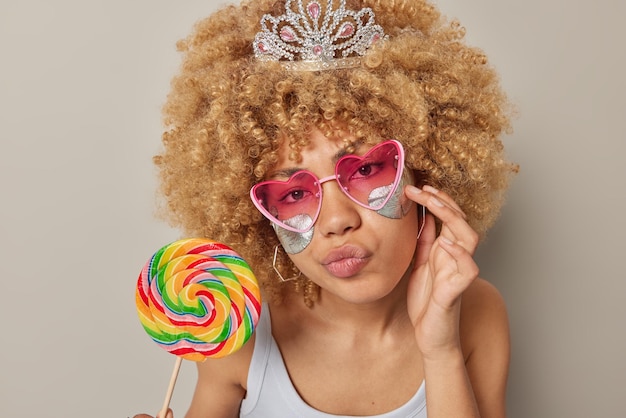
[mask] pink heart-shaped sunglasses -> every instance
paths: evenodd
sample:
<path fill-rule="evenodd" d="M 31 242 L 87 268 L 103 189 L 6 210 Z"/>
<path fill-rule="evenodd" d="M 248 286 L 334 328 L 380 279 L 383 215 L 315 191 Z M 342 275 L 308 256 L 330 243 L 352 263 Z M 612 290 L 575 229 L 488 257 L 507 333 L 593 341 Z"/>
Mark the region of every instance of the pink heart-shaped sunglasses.
<path fill-rule="evenodd" d="M 402 146 L 397 140 L 387 140 L 373 147 L 363 157 L 351 154 L 339 159 L 335 167 L 335 174 L 320 179 L 308 170 L 296 171 L 287 181 L 275 180 L 263 181 L 253 186 L 250 192 L 252 202 L 265 217 L 275 224 L 290 231 L 301 233 L 309 231 L 317 220 L 321 209 L 322 197 L 322 184 L 331 180 L 336 180 L 345 195 L 360 206 L 373 210 L 379 210 L 388 202 L 396 190 L 400 181 L 404 165 L 404 151 Z"/>

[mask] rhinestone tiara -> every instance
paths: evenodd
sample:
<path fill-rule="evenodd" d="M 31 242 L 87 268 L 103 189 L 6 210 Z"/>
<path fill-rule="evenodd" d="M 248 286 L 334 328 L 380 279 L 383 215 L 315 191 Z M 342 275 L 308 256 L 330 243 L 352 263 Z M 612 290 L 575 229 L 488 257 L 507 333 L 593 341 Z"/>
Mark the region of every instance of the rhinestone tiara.
<path fill-rule="evenodd" d="M 379 40 L 387 38 L 381 26 L 375 24 L 373 11 L 369 8 L 364 8 L 358 11 L 346 10 L 346 0 L 339 0 L 339 8 L 333 9 L 333 0 L 328 0 L 325 12 L 318 0 L 309 0 L 305 7 L 302 0 L 285 0 L 285 14 L 275 17 L 268 14 L 263 15 L 260 22 L 262 30 L 256 34 L 253 44 L 255 57 L 260 60 L 280 62 L 284 67 L 290 70 L 315 71 L 321 70 L 353 67 L 358 65 L 370 46 Z"/>

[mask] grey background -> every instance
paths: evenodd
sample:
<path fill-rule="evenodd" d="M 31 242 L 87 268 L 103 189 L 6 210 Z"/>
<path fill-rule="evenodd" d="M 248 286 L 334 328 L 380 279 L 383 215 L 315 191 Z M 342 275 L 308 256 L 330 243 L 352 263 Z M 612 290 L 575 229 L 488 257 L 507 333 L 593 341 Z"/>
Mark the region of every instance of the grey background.
<path fill-rule="evenodd" d="M 188 33 L 192 24 L 222 3 L 209 0 L 55 0 L 0 0 L 0 316 L 2 323 L 0 351 L 0 415 L 8 417 L 125 417 L 141 411 L 156 413 L 161 406 L 174 359 L 149 340 L 137 321 L 134 304 L 135 277 L 151 253 L 180 234 L 154 218 L 155 171 L 150 158 L 160 147 L 160 108 L 180 60 L 173 44 Z M 505 138 L 509 156 L 523 167 L 513 184 L 502 217 L 478 253 L 483 276 L 497 285 L 507 301 L 512 328 L 513 357 L 508 397 L 509 417 L 622 417 L 626 386 L 626 360 L 624 242 L 626 213 L 624 151 L 626 32 L 622 27 L 626 4 L 618 0 L 477 0 L 467 1 L 441 0 L 437 3 L 446 16 L 459 18 L 468 31 L 467 41 L 484 49 L 500 73 L 503 85 L 519 108 L 513 134 Z M 194 363 L 184 363 L 172 404 L 181 418 L 191 398 L 195 376 Z"/>

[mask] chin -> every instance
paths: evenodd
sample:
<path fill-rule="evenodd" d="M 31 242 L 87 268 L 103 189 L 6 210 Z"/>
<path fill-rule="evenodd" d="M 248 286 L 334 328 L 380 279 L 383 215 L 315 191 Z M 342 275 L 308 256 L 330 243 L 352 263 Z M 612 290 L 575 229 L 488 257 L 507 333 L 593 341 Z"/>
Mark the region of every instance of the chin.
<path fill-rule="evenodd" d="M 356 277 L 341 279 L 334 279 L 342 282 L 329 284 L 325 283 L 321 285 L 323 292 L 331 294 L 345 302 L 356 305 L 366 305 L 382 301 L 394 295 L 399 286 L 400 280 L 395 283 L 373 283 L 369 280 Z M 402 292 L 402 297 L 406 297 L 404 292 Z"/>

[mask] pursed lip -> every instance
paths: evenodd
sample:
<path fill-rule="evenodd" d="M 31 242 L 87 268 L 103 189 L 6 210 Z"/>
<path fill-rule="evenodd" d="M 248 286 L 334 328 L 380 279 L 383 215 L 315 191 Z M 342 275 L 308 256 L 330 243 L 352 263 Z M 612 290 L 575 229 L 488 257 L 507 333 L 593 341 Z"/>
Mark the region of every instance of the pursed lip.
<path fill-rule="evenodd" d="M 350 245 L 347 245 L 333 250 L 328 253 L 321 263 L 328 272 L 337 277 L 346 278 L 356 275 L 369 261 L 371 254 L 362 248 Z"/>

